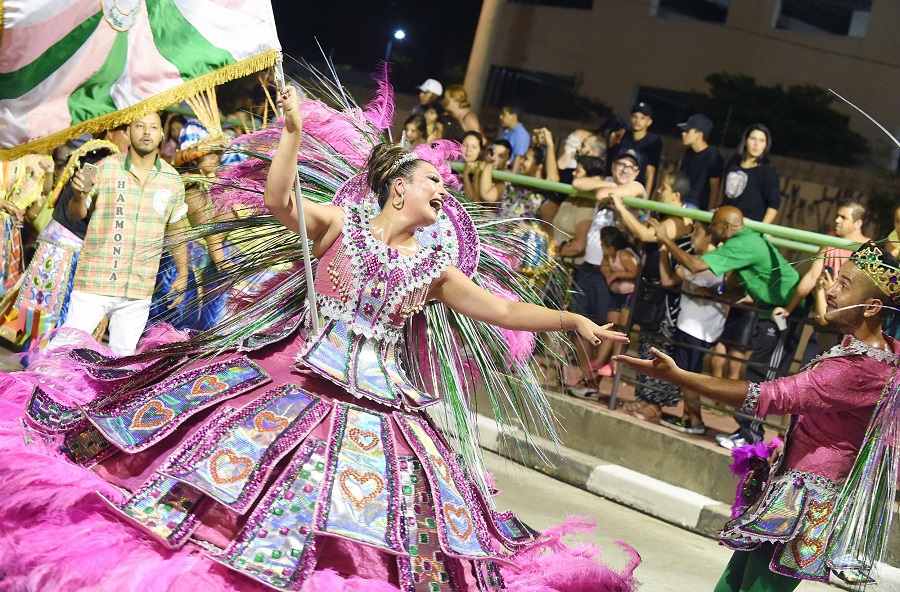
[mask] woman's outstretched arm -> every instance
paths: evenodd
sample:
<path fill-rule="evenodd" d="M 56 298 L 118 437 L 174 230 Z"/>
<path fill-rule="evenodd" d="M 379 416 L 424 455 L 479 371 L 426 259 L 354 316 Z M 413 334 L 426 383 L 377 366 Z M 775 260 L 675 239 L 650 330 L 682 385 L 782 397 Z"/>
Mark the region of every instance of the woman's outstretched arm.
<path fill-rule="evenodd" d="M 603 340 L 611 340 L 618 343 L 628 343 L 628 338 L 625 334 L 609 329 L 610 325 L 599 326 L 585 317 L 566 311 L 555 310 L 528 303 L 510 301 L 495 295 L 479 287 L 456 267 L 450 267 L 432 287 L 430 297 L 439 301 L 458 312 L 473 319 L 509 329 L 537 332 L 556 331 L 575 331 L 584 338 L 595 344 Z"/>

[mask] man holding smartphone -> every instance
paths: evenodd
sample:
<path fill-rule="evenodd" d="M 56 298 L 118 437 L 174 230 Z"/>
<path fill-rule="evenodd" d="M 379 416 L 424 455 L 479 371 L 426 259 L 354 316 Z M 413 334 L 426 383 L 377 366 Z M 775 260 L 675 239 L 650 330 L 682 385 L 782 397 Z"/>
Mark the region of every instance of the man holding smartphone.
<path fill-rule="evenodd" d="M 87 166 L 75 174 L 72 183 L 73 195 L 68 208 L 69 219 L 77 221 L 90 217 L 75 276 L 69 311 L 64 327 L 92 332 L 104 316 L 109 315 L 109 348 L 120 355 L 128 355 L 134 352 L 148 318 L 155 281 L 166 232 L 183 232 L 187 227 L 183 184 L 177 171 L 159 157 L 158 152 L 163 136 L 161 120 L 157 113 L 151 113 L 131 123 L 128 128 L 130 145 L 127 152 L 105 158 L 94 168 Z M 172 254 L 179 272 L 171 291 L 176 296 L 170 307 L 178 306 L 183 299 L 188 277 L 186 245 L 172 246 Z M 66 343 L 66 335 L 53 339 L 49 347 L 57 347 Z"/>

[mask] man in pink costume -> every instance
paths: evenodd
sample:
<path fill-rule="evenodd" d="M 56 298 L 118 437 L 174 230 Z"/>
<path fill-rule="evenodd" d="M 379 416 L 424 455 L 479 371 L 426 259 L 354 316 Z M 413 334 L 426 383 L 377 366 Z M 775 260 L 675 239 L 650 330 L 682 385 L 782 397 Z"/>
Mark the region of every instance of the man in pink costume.
<path fill-rule="evenodd" d="M 833 287 L 828 290 L 826 320 L 840 329 L 844 336 L 840 344 L 815 359 L 799 374 L 761 383 L 712 377 L 681 370 L 670 357 L 655 350 L 653 361 L 618 355 L 617 360 L 637 371 L 676 384 L 759 417 L 790 414 L 792 418 L 783 455 L 775 462 L 763 493 L 744 513 L 727 523 L 719 535 L 724 545 L 736 551 L 714 591 L 719 592 L 791 591 L 804 579 L 828 582 L 829 570 L 844 576 L 831 562 L 830 520 L 841 485 L 851 469 L 865 438 L 869 421 L 897 365 L 900 343 L 881 332 L 885 317 L 900 299 L 897 260 L 870 242 L 864 245 L 849 259 L 853 264 L 843 266 Z"/>

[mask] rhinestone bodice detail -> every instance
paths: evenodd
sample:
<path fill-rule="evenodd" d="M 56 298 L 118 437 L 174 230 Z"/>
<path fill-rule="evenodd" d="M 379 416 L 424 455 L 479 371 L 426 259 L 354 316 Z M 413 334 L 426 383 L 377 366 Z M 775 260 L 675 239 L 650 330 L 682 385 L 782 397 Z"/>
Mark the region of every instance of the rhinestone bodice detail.
<path fill-rule="evenodd" d="M 451 233 L 435 225 L 417 233 L 418 252 L 406 257 L 375 238 L 371 233 L 369 220 L 377 213 L 377 208 L 363 204 L 345 207 L 345 223 L 340 235 L 320 259 L 315 283 L 322 330 L 318 335 L 311 335 L 297 361 L 344 387 L 352 394 L 392 406 L 420 407 L 438 401 L 437 397 L 416 388 L 401 365 L 404 327 L 408 319 L 425 307 L 430 286 L 454 261 L 456 249 Z"/>

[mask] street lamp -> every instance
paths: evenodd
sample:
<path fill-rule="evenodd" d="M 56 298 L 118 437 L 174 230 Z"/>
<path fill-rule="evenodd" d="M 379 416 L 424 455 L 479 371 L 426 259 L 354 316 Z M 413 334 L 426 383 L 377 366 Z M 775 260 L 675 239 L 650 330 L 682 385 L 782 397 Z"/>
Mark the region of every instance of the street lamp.
<path fill-rule="evenodd" d="M 387 43 L 384 61 L 389 63 L 392 50 L 392 46 L 394 41 L 401 41 L 405 39 L 406 35 L 405 31 L 401 29 L 397 29 L 393 34 L 392 38 Z"/>

